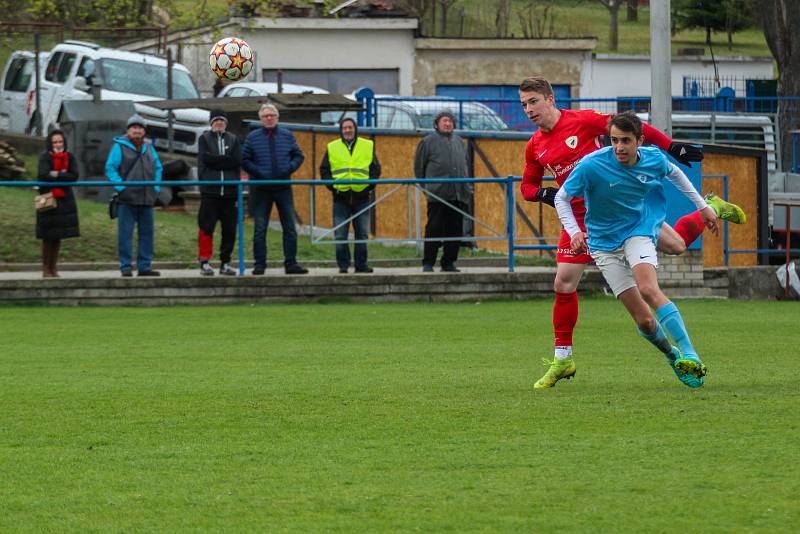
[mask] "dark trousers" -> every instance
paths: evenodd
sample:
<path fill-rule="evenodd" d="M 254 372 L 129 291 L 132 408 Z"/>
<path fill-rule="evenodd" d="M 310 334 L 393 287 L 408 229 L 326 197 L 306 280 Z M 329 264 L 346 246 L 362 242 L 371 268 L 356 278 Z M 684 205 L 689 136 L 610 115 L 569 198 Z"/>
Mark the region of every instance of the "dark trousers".
<path fill-rule="evenodd" d="M 455 238 L 463 236 L 463 215 L 459 212 L 442 203 L 429 200 L 427 206 L 427 223 L 425 229 L 425 239 L 440 237 Z M 439 247 L 443 247 L 441 266 L 449 266 L 454 264 L 458 257 L 460 241 L 456 239 L 451 241 L 425 241 L 424 246 L 424 253 L 422 265 L 435 265 Z M 467 209 L 465 205 L 456 201 L 447 201 L 451 204 L 463 210 Z"/>
<path fill-rule="evenodd" d="M 257 190 L 253 192 L 254 230 L 253 246 L 254 266 L 258 268 L 265 268 L 267 259 L 267 244 L 266 237 L 268 224 L 274 204 L 277 208 L 282 228 L 283 239 L 284 267 L 297 264 L 297 233 L 295 225 L 295 215 L 292 192 L 291 188 L 276 190 Z"/>
<path fill-rule="evenodd" d="M 217 221 L 221 226 L 221 240 L 219 256 L 221 263 L 225 264 L 230 263 L 236 237 L 237 217 L 237 197 L 227 197 L 216 195 L 202 195 L 198 216 L 199 233 L 198 238 L 198 258 L 202 261 L 208 261 L 213 253 L 213 237 Z"/>
<path fill-rule="evenodd" d="M 369 210 L 367 210 L 334 231 L 335 241 L 347 241 L 350 221 L 353 225 L 355 240 L 368 240 Z M 370 200 L 353 205 L 343 202 L 333 201 L 333 218 L 334 226 L 338 226 L 345 221 L 368 206 Z M 351 257 L 348 243 L 342 243 L 335 246 L 337 266 L 341 269 L 349 269 Z M 367 243 L 354 243 L 354 260 L 356 269 L 367 268 Z"/>

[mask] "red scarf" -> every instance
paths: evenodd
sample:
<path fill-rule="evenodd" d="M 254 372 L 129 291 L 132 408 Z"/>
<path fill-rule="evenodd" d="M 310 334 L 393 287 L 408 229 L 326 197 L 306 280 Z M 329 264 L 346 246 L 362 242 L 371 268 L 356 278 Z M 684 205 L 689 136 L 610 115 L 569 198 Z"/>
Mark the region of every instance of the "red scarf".
<path fill-rule="evenodd" d="M 69 170 L 69 158 L 68 153 L 65 151 L 58 153 L 51 152 L 50 155 L 52 162 L 52 170 L 60 172 Z M 55 198 L 65 198 L 65 190 L 59 187 L 54 187 L 50 190 Z"/>

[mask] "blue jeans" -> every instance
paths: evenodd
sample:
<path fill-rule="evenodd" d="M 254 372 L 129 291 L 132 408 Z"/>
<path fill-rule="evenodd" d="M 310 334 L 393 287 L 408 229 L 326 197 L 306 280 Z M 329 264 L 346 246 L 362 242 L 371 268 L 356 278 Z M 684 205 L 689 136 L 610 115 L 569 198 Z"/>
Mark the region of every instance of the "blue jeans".
<path fill-rule="evenodd" d="M 118 256 L 121 271 L 132 271 L 132 248 L 134 225 L 137 226 L 138 239 L 137 252 L 137 271 L 150 271 L 153 254 L 154 236 L 154 207 L 123 204 L 118 205 Z"/>
<path fill-rule="evenodd" d="M 284 266 L 288 267 L 297 263 L 297 233 L 295 225 L 295 217 L 292 188 L 277 190 L 257 190 L 253 192 L 254 230 L 253 246 L 254 266 L 258 268 L 265 268 L 267 257 L 267 242 L 266 237 L 268 224 L 274 203 L 277 207 L 282 228 L 283 238 Z"/>
<path fill-rule="evenodd" d="M 344 241 L 348 239 L 350 221 L 340 227 L 337 226 L 368 206 L 369 201 L 354 205 L 350 205 L 346 203 L 334 201 L 333 206 L 333 218 L 334 226 L 338 227 L 334 232 L 335 241 Z M 354 232 L 356 240 L 368 240 L 369 210 L 362 213 L 352 220 Z M 349 268 L 351 256 L 348 244 L 335 244 L 337 266 L 341 269 Z M 367 243 L 355 243 L 354 248 L 355 269 L 367 268 Z"/>

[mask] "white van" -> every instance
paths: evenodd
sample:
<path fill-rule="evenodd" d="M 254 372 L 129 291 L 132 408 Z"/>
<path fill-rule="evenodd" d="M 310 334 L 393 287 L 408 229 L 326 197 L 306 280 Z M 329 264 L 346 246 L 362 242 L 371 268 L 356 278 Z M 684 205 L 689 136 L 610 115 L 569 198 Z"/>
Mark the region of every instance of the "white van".
<path fill-rule="evenodd" d="M 672 137 L 676 139 L 715 144 L 732 145 L 766 150 L 767 156 L 767 165 L 769 173 L 778 172 L 779 148 L 775 125 L 771 117 L 766 115 L 738 113 L 701 113 L 672 113 Z M 637 114 L 645 122 L 649 122 L 649 114 Z"/>
<path fill-rule="evenodd" d="M 167 61 L 162 57 L 101 47 L 97 44 L 79 41 L 66 41 L 51 49 L 41 84 L 42 123 L 45 132 L 58 124 L 63 100 L 92 100 L 91 89 L 93 84 L 99 84 L 101 88 L 100 99 L 105 100 L 131 100 L 146 123 L 148 137 L 153 138 L 155 145 L 162 148 L 167 147 L 167 111 L 144 105 L 140 102 L 167 99 Z M 196 154 L 199 135 L 208 128 L 209 111 L 197 109 L 174 110 L 174 149 Z M 173 67 L 173 99 L 201 98 L 187 68 L 182 65 L 176 63 Z M 30 125 L 17 124 L 15 120 L 8 126 L 11 131 L 24 132 Z"/>
<path fill-rule="evenodd" d="M 2 96 L 0 96 L 0 130 L 29 134 L 33 129 L 33 114 L 35 106 L 35 53 L 27 51 L 16 51 L 11 54 L 4 69 L 2 83 Z M 40 70 L 43 74 L 43 67 L 47 64 L 49 53 L 40 53 Z"/>

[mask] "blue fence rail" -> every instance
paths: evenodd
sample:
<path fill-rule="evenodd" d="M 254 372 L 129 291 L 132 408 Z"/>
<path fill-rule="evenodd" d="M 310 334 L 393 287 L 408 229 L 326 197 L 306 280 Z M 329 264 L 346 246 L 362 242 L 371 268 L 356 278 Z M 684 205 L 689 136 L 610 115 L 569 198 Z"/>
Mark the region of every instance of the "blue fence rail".
<path fill-rule="evenodd" d="M 242 276 L 245 271 L 244 224 L 244 204 L 243 197 L 245 185 L 304 185 L 313 187 L 337 184 L 397 184 L 413 186 L 421 186 L 427 183 L 504 183 L 506 199 L 505 205 L 506 229 L 508 244 L 508 271 L 515 272 L 515 252 L 522 250 L 555 250 L 557 246 L 548 244 L 526 245 L 518 244 L 519 239 L 515 235 L 515 217 L 516 211 L 515 184 L 521 182 L 521 176 L 508 176 L 504 178 L 471 178 L 419 179 L 413 178 L 369 180 L 279 180 L 269 181 L 259 180 L 229 181 L 229 185 L 237 186 L 238 194 L 238 203 L 239 272 Z M 104 181 L 83 181 L 71 183 L 36 181 L 27 182 L 11 181 L 0 181 L 0 187 L 116 187 L 119 183 Z M 726 220 L 723 225 L 723 242 L 724 262 L 727 267 L 730 254 L 788 254 L 800 253 L 800 249 L 730 249 L 728 239 L 728 224 Z M 207 185 L 207 182 L 195 180 L 160 182 L 156 184 L 151 181 L 129 181 L 124 184 L 131 186 L 192 186 Z M 723 199 L 728 200 L 728 175 L 705 175 L 701 178 L 723 179 Z M 479 236 L 474 240 L 482 240 Z"/>

